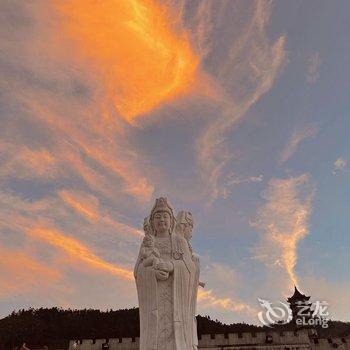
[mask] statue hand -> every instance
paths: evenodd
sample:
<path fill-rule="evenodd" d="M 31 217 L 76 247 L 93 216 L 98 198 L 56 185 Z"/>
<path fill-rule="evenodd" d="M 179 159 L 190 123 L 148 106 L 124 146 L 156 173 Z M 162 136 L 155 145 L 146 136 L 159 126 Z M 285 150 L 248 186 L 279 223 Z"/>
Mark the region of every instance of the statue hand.
<path fill-rule="evenodd" d="M 168 279 L 169 275 L 169 273 L 164 271 L 158 270 L 156 270 L 156 274 L 155 272 L 157 280 L 162 281 L 164 281 Z"/>
<path fill-rule="evenodd" d="M 155 268 L 158 270 L 160 270 L 168 273 L 172 272 L 174 268 L 172 262 L 168 262 L 161 260 L 162 261 L 158 262 Z"/>

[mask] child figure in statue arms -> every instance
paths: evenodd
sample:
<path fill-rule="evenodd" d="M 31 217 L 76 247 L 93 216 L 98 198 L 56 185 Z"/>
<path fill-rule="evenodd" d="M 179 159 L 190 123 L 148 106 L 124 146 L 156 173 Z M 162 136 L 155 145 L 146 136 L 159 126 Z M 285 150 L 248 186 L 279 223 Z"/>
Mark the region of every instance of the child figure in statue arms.
<path fill-rule="evenodd" d="M 155 241 L 154 236 L 152 233 L 151 227 L 149 221 L 149 217 L 146 217 L 144 220 L 143 230 L 144 229 L 145 236 L 142 243 L 141 252 L 140 257 L 141 255 L 141 260 L 144 266 L 146 267 L 151 266 L 155 268 L 156 266 L 160 261 L 160 254 L 159 250 L 155 247 Z"/>

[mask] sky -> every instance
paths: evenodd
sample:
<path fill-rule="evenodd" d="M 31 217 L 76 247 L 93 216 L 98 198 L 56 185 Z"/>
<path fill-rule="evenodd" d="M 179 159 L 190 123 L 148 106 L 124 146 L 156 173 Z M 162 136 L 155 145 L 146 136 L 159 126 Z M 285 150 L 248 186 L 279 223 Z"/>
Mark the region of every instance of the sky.
<path fill-rule="evenodd" d="M 327 301 L 331 319 L 350 320 L 350 221 L 350 137 L 350 82 L 349 1 L 328 1 L 178 0 L 166 1 L 144 0 L 92 1 L 0 0 L 0 318 L 20 308 L 43 307 L 118 309 L 137 306 L 137 295 L 132 273 L 143 234 L 142 225 L 158 196 L 167 196 L 175 211 L 190 210 L 195 221 L 192 245 L 201 259 L 201 280 L 207 284 L 198 293 L 198 312 L 224 321 L 258 323 L 259 297 L 277 303 L 292 295 L 295 285 L 313 300 Z"/>

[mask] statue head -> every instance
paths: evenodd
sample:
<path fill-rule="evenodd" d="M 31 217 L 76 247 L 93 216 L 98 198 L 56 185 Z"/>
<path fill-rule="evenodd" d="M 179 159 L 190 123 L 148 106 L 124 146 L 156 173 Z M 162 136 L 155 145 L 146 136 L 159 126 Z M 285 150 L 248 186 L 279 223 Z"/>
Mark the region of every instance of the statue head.
<path fill-rule="evenodd" d="M 181 235 L 185 237 L 188 241 L 192 238 L 193 224 L 193 218 L 191 212 L 185 211 L 180 211 L 177 216 L 176 221 L 176 232 Z"/>
<path fill-rule="evenodd" d="M 175 223 L 175 219 L 172 208 L 168 202 L 167 198 L 161 197 L 155 200 L 156 201 L 150 215 L 150 220 L 151 228 L 155 236 L 160 235 L 171 234 L 174 228 Z"/>

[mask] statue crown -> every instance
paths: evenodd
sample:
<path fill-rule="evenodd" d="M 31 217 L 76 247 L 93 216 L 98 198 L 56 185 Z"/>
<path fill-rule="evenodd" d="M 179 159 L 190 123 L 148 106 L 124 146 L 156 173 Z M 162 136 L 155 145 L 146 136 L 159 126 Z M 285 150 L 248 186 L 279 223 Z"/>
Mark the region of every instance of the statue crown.
<path fill-rule="evenodd" d="M 166 197 L 159 197 L 161 198 L 157 198 L 154 207 L 152 208 L 151 215 L 151 219 L 155 213 L 160 211 L 164 211 L 169 213 L 172 216 L 170 217 L 174 217 L 173 212 L 173 210 L 171 206 L 168 202 Z"/>

